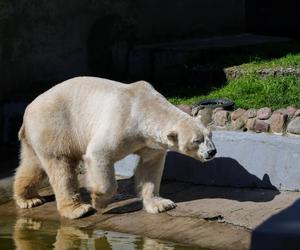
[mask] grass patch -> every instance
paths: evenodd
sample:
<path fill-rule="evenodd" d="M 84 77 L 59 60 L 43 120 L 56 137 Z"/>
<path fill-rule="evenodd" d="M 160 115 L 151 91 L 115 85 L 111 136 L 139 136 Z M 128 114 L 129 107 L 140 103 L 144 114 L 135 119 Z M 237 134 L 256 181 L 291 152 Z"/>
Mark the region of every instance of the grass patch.
<path fill-rule="evenodd" d="M 289 54 L 281 58 L 270 60 L 254 60 L 250 63 L 243 64 L 238 67 L 240 67 L 245 70 L 250 71 L 254 71 L 258 69 L 260 69 L 271 68 L 269 69 L 276 68 L 300 68 L 300 53 L 296 53 L 298 54 Z"/>
<path fill-rule="evenodd" d="M 214 98 L 227 98 L 235 102 L 236 106 L 247 109 L 250 108 L 259 108 L 267 106 L 275 109 L 290 106 L 300 107 L 300 81 L 297 77 L 289 76 L 273 77 L 261 78 L 254 75 L 248 75 L 231 81 L 223 87 L 216 89 L 205 95 L 195 95 L 192 97 L 179 97 L 174 96 L 167 99 L 174 104 L 193 104 L 205 99 Z M 192 87 L 187 91 L 195 91 Z"/>
<path fill-rule="evenodd" d="M 293 54 L 289 54 L 280 58 L 271 60 L 253 59 L 251 63 L 243 64 L 239 66 L 247 72 L 246 74 L 236 79 L 229 80 L 223 86 L 212 89 L 206 93 L 204 92 L 201 93 L 201 88 L 191 87 L 182 88 L 177 90 L 178 94 L 174 93 L 166 97 L 174 104 L 193 104 L 205 99 L 216 98 L 227 98 L 235 102 L 236 106 L 247 109 L 250 108 L 259 108 L 267 106 L 276 109 L 290 106 L 294 106 L 300 108 L 300 81 L 299 77 L 291 75 L 285 76 L 275 76 L 264 77 L 258 76 L 254 73 L 257 69 L 280 68 L 286 68 L 290 67 L 298 69 L 300 68 L 300 53 Z"/>

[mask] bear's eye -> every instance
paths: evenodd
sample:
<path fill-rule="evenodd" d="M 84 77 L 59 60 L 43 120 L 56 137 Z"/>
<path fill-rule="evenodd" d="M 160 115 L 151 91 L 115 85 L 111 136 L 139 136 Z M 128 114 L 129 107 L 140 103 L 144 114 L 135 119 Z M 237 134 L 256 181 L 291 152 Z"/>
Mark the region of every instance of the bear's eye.
<path fill-rule="evenodd" d="M 193 140 L 193 144 L 201 144 L 202 142 L 202 140 L 200 139 L 195 139 L 197 140 Z"/>

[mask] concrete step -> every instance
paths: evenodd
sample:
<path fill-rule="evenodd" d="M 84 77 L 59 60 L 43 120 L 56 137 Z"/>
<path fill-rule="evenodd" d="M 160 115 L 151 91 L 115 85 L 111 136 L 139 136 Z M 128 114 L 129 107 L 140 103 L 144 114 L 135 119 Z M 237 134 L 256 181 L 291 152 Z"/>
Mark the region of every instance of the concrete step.
<path fill-rule="evenodd" d="M 267 68 L 251 69 L 252 70 L 246 69 L 242 66 L 234 66 L 224 69 L 224 72 L 226 76 L 226 78 L 230 80 L 239 78 L 244 76 L 250 73 L 254 73 L 256 76 L 261 77 L 273 77 L 288 76 L 292 76 L 296 78 L 300 79 L 300 68 L 291 66 L 289 67 L 279 67 Z"/>

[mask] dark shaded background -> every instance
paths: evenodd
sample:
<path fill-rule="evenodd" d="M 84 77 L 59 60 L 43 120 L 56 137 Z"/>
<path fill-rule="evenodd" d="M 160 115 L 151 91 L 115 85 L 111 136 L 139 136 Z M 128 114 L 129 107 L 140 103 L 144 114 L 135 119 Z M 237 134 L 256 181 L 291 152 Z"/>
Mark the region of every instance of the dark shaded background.
<path fill-rule="evenodd" d="M 0 0 L 0 81 L 1 85 L 0 100 L 0 140 L 1 158 L 17 161 L 16 153 L 17 145 L 16 135 L 21 122 L 24 109 L 29 102 L 40 93 L 59 82 L 72 77 L 82 75 L 88 75 L 99 76 L 127 82 L 142 79 L 147 80 L 154 84 L 157 89 L 165 94 L 175 88 L 184 87 L 192 82 L 196 82 L 197 86 L 202 86 L 208 76 L 207 83 L 224 81 L 222 70 L 226 63 L 221 65 L 217 70 L 207 74 L 198 75 L 186 70 L 182 64 L 167 68 L 158 74 L 146 73 L 137 74 L 139 65 L 134 63 L 135 53 L 145 45 L 224 35 L 238 34 L 248 32 L 267 35 L 285 36 L 299 38 L 300 22 L 300 2 L 296 0 L 277 1 L 265 0 L 197 0 L 176 1 L 172 0 L 161 1 L 133 0 L 62 0 Z M 191 60 L 196 64 L 204 60 L 207 65 L 222 53 L 230 54 L 232 51 L 219 51 L 213 50 L 198 54 Z M 274 50 L 264 56 L 279 56 L 289 52 L 289 48 L 285 51 Z M 242 50 L 237 53 L 251 55 L 255 49 Z"/>

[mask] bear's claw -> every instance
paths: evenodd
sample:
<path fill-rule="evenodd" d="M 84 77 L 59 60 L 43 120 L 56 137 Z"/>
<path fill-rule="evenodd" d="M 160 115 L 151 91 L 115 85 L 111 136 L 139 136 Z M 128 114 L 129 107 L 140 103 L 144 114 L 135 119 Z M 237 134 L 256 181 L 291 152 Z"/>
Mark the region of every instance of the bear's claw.
<path fill-rule="evenodd" d="M 170 210 L 176 207 L 177 206 L 173 201 L 159 197 L 154 197 L 150 199 L 148 199 L 145 201 L 144 202 L 144 206 L 145 210 L 149 213 L 153 213 L 154 214 Z"/>
<path fill-rule="evenodd" d="M 19 207 L 24 209 L 29 208 L 30 208 L 41 205 L 46 201 L 41 197 L 36 197 L 34 198 L 28 199 L 16 198 L 16 202 Z"/>
<path fill-rule="evenodd" d="M 80 218 L 93 211 L 95 211 L 95 209 L 89 204 L 79 204 L 81 205 L 74 207 L 76 208 L 66 208 L 62 210 L 60 210 L 61 215 L 67 218 L 71 219 L 75 219 Z"/>

